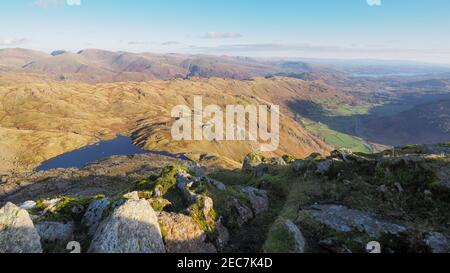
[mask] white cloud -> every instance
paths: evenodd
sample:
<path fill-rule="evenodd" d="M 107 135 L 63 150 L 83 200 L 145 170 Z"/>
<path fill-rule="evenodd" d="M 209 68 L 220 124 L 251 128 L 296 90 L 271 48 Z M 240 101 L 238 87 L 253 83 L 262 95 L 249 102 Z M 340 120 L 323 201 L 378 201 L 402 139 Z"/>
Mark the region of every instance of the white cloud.
<path fill-rule="evenodd" d="M 81 6 L 82 2 L 82 0 L 35 0 L 33 4 L 35 6 L 41 8 L 58 7 L 66 5 L 71 6 Z"/>
<path fill-rule="evenodd" d="M 382 3 L 381 0 L 367 0 L 367 4 L 370 6 L 381 6 Z"/>
<path fill-rule="evenodd" d="M 203 37 L 203 38 L 210 39 L 232 39 L 241 38 L 242 36 L 241 34 L 234 32 L 223 33 L 215 32 L 207 32 Z"/>
<path fill-rule="evenodd" d="M 26 38 L 22 38 L 14 39 L 6 38 L 8 39 L 0 39 L 0 46 L 16 46 L 28 43 L 30 42 L 30 40 Z"/>

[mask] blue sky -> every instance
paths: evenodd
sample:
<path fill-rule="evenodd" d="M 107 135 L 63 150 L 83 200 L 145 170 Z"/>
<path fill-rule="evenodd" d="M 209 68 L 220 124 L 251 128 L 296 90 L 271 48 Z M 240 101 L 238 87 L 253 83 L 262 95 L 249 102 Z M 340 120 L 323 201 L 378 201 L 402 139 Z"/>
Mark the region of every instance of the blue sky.
<path fill-rule="evenodd" d="M 0 8 L 0 47 L 22 47 L 48 51 L 63 49 L 75 51 L 85 48 L 97 48 L 138 52 L 169 52 L 241 55 L 257 57 L 290 57 L 403 59 L 433 62 L 450 63 L 450 1 L 446 0 L 1 0 Z"/>

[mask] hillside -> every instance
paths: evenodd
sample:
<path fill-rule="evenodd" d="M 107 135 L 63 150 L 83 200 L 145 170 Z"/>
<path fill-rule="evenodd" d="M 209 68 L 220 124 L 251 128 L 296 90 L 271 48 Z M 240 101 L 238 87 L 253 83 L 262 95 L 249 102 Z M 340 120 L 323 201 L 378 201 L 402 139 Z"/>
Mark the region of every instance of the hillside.
<path fill-rule="evenodd" d="M 332 148 L 319 138 L 311 134 L 296 121 L 290 103 L 296 99 L 309 100 L 313 97 L 317 97 L 316 92 L 320 92 L 322 100 L 337 101 L 350 99 L 343 94 L 327 86 L 288 78 L 256 79 L 245 81 L 226 80 L 217 78 L 164 81 L 153 81 L 141 83 L 89 84 L 53 81 L 45 78 L 37 78 L 34 84 L 32 78 L 24 78 L 23 83 L 13 83 L 16 76 L 8 80 L 8 75 L 0 78 L 9 84 L 0 85 L 0 104 L 1 164 L 3 171 L 14 170 L 19 171 L 30 170 L 42 162 L 61 154 L 100 140 L 111 138 L 117 134 L 131 135 L 136 144 L 149 150 L 165 151 L 177 153 L 188 153 L 195 157 L 206 154 L 217 155 L 230 167 L 237 165 L 245 154 L 255 151 L 258 146 L 250 142 L 176 142 L 170 140 L 170 129 L 174 121 L 170 116 L 171 108 L 179 104 L 193 106 L 193 95 L 202 95 L 204 105 L 217 104 L 222 107 L 231 104 L 263 104 L 272 103 L 281 105 L 280 144 L 279 149 L 273 155 L 291 154 L 297 156 L 305 156 L 313 152 L 328 152 Z"/>

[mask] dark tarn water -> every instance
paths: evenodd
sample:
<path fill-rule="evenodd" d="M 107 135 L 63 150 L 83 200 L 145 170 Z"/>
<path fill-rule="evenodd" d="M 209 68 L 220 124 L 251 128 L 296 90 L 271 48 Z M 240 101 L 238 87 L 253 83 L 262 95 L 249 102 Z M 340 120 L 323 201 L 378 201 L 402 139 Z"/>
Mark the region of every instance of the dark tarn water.
<path fill-rule="evenodd" d="M 84 147 L 83 148 L 66 153 L 42 163 L 39 167 L 35 169 L 36 172 L 60 168 L 82 168 L 92 162 L 112 156 L 122 156 L 138 154 L 157 154 L 179 159 L 184 160 L 188 160 L 184 155 L 175 155 L 165 152 L 151 151 L 147 151 L 139 148 L 132 143 L 132 139 L 130 137 L 122 136 L 117 136 L 115 139 L 107 141 L 102 141 L 98 143 Z"/>

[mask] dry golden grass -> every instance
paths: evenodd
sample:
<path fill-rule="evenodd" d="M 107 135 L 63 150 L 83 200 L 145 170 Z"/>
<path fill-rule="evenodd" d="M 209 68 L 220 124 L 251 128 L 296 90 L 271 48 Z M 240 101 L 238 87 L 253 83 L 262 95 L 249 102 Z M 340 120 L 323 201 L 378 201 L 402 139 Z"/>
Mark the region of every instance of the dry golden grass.
<path fill-rule="evenodd" d="M 327 152 L 332 148 L 303 128 L 292 118 L 294 114 L 288 107 L 289 102 L 298 99 L 309 100 L 319 92 L 323 99 L 347 99 L 344 95 L 326 86 L 317 83 L 285 78 L 274 78 L 270 79 L 258 78 L 246 81 L 228 80 L 216 78 L 183 80 L 94 84 L 53 81 L 44 77 L 27 74 L 2 74 L 0 80 L 0 171 L 13 170 L 30 170 L 42 162 L 60 154 L 103 139 L 110 138 L 117 134 L 133 134 L 136 144 L 147 149 L 180 153 L 203 154 L 215 155 L 222 158 L 226 167 L 237 166 L 245 154 L 254 151 L 256 143 L 246 142 L 175 142 L 170 137 L 170 128 L 174 120 L 169 116 L 173 106 L 181 104 L 192 106 L 194 95 L 203 96 L 203 105 L 214 104 L 222 106 L 229 104 L 256 104 L 271 103 L 281 105 L 281 141 L 279 149 L 271 155 L 291 154 L 300 157 L 308 155 L 312 152 Z"/>

